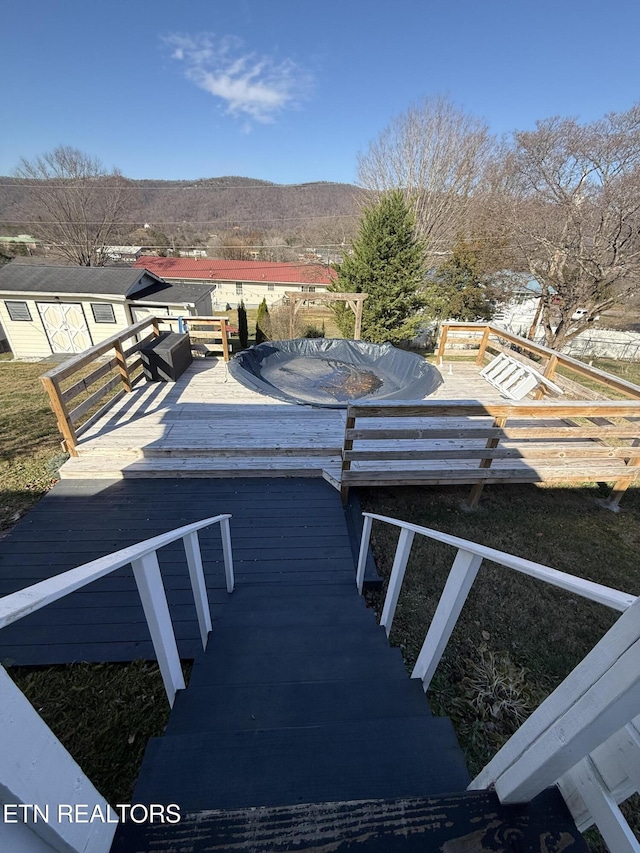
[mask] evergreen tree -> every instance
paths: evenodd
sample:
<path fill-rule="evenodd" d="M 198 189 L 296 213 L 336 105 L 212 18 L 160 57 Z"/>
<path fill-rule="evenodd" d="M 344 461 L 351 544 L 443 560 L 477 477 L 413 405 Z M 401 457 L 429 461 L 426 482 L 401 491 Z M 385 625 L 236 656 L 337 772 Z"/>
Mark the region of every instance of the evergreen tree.
<path fill-rule="evenodd" d="M 258 344 L 262 343 L 270 339 L 269 330 L 269 313 L 265 297 L 259 305 L 257 316 L 256 325 L 255 343 Z"/>
<path fill-rule="evenodd" d="M 479 251 L 471 244 L 459 239 L 445 262 L 430 276 L 425 288 L 425 298 L 429 315 L 439 320 L 446 319 L 453 319 L 470 322 L 481 319 L 490 319 L 494 309 L 492 298 L 495 294 L 491 278 L 483 272 Z"/>
<path fill-rule="evenodd" d="M 343 262 L 336 267 L 337 280 L 329 289 L 334 292 L 365 292 L 370 294 L 363 307 L 362 338 L 375 343 L 398 343 L 412 336 L 420 319 L 418 313 L 424 303 L 421 293 L 425 278 L 423 245 L 416 235 L 414 218 L 401 191 L 395 190 L 384 194 L 380 201 L 366 210 L 350 254 L 346 255 Z M 352 338 L 354 331 L 354 315 L 348 306 L 339 304 L 335 308 L 336 321 L 343 334 Z"/>
<path fill-rule="evenodd" d="M 248 324 L 246 308 L 242 299 L 237 307 L 238 323 L 238 333 L 240 345 L 242 349 L 248 348 Z"/>

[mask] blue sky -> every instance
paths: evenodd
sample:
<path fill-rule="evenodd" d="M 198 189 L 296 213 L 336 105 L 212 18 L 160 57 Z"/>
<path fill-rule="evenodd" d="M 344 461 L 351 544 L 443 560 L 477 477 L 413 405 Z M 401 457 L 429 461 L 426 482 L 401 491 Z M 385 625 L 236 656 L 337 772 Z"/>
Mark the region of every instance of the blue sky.
<path fill-rule="evenodd" d="M 558 114 L 592 120 L 607 112 L 626 110 L 640 98 L 639 0 L 535 0 L 381 0 L 323 0 L 322 4 L 299 0 L 201 0 L 97 3 L 75 0 L 37 0 L 27 3 L 10 0 L 4 4 L 0 71 L 5 90 L 0 137 L 0 174 L 12 174 L 22 155 L 30 159 L 59 145 L 73 145 L 132 178 L 171 179 L 239 175 L 286 183 L 320 180 L 355 182 L 358 156 L 395 116 L 426 95 L 446 94 L 464 110 L 485 118 L 496 135 L 533 127 L 535 120 Z"/>

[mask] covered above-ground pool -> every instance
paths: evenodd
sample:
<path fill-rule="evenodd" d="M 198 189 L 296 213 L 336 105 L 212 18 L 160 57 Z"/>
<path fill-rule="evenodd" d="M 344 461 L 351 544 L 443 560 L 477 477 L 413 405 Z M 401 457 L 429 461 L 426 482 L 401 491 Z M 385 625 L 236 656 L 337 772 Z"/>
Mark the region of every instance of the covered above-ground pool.
<path fill-rule="evenodd" d="M 229 369 L 234 378 L 250 389 L 285 401 L 326 407 L 343 408 L 351 401 L 414 400 L 422 399 L 435 391 L 443 380 L 438 370 L 418 355 L 395 348 L 389 344 L 379 345 L 366 342 L 335 339 L 298 339 L 263 343 L 236 355 L 229 364 Z"/>

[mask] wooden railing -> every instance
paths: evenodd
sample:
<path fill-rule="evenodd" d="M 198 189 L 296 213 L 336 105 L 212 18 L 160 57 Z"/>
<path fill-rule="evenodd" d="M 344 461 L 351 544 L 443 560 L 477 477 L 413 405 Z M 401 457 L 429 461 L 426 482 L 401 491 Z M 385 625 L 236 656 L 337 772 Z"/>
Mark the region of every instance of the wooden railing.
<path fill-rule="evenodd" d="M 174 317 L 160 315 L 147 317 L 64 362 L 43 375 L 41 381 L 48 394 L 62 438 L 63 450 L 76 457 L 78 438 L 116 402 L 125 394 L 130 392 L 144 378 L 140 350 L 160 335 L 162 326 L 174 331 L 189 331 L 190 338 L 197 341 L 198 331 L 190 332 L 189 327 L 205 325 L 208 330 L 201 335 L 214 335 L 220 346 L 225 362 L 229 359 L 227 318 L 223 316 L 213 317 Z M 94 387 L 102 380 L 106 380 L 98 388 Z M 98 406 L 106 398 L 106 403 Z"/>
<path fill-rule="evenodd" d="M 229 362 L 228 320 L 227 316 L 190 316 L 182 319 L 182 329 L 189 333 L 193 345 L 207 348 L 214 343 L 222 352 L 224 361 Z"/>
<path fill-rule="evenodd" d="M 60 821 L 52 810 L 49 820 L 33 820 L 33 803 L 56 809 L 58 804 L 90 804 L 107 813 L 108 805 L 0 665 L 0 778 L 0 788 L 4 793 L 3 802 L 14 804 L 11 817 L 3 828 L 1 844 L 3 850 L 60 850 L 82 852 L 108 853 L 117 821 Z M 131 546 L 6 596 L 0 600 L 0 629 L 131 563 L 169 703 L 173 705 L 177 691 L 185 687 L 179 654 L 157 556 L 159 549 L 179 539 L 183 541 L 202 643 L 205 648 L 212 625 L 197 531 L 220 523 L 227 592 L 233 592 L 234 577 L 229 520 L 231 515 L 223 514 L 190 524 Z"/>
<path fill-rule="evenodd" d="M 483 323 L 450 323 L 442 324 L 437 354 L 437 363 L 441 363 L 447 354 L 476 355 L 476 365 L 481 366 L 489 355 L 504 352 L 517 359 L 530 363 L 547 378 L 554 381 L 566 391 L 571 391 L 580 399 L 611 399 L 607 396 L 611 391 L 633 399 L 640 399 L 640 387 L 621 378 L 616 377 L 573 358 L 489 324 Z M 604 393 L 589 387 L 593 383 L 603 389 Z M 589 386 L 579 380 L 588 380 Z M 539 397 L 545 392 L 541 389 Z M 563 370 L 562 375 L 557 372 Z"/>
<path fill-rule="evenodd" d="M 640 598 L 539 564 L 428 528 L 371 513 L 365 513 L 356 582 L 361 593 L 373 520 L 397 526 L 401 529 L 380 623 L 390 632 L 415 534 L 456 547 L 453 565 L 411 676 L 421 679 L 426 692 L 484 559 L 488 560 L 622 612 L 621 617 L 598 644 L 513 735 L 468 787 L 476 790 L 494 787 L 502 803 L 528 802 L 549 786 L 558 784 L 580 830 L 596 822 L 610 849 L 620 853 L 638 853 L 640 847 L 617 805 L 640 788 Z"/>
<path fill-rule="evenodd" d="M 615 483 L 607 505 L 615 510 L 625 490 L 640 476 L 640 451 L 637 445 L 640 434 L 640 401 L 564 402 L 537 400 L 484 405 L 474 401 L 437 401 L 405 404 L 371 403 L 348 406 L 342 459 L 341 490 L 345 501 L 351 486 L 472 484 L 469 506 L 475 506 L 485 484 L 511 482 L 572 482 L 599 481 Z M 376 419 L 374 426 L 362 426 L 361 420 L 369 422 Z"/>

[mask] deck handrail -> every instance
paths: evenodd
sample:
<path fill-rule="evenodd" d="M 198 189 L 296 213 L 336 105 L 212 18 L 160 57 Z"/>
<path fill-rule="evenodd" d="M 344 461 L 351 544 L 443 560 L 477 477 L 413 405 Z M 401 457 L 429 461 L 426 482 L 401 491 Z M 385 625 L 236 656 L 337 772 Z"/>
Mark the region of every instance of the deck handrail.
<path fill-rule="evenodd" d="M 227 592 L 232 593 L 234 586 L 234 575 L 229 520 L 232 515 L 222 514 L 183 526 L 119 550 L 0 598 L 0 629 L 131 563 L 170 706 L 174 701 L 176 692 L 185 686 L 176 642 L 157 556 L 159 549 L 179 539 L 183 540 L 203 648 L 206 648 L 208 635 L 212 627 L 198 535 L 198 531 L 218 523 L 221 527 L 223 557 Z"/>
<path fill-rule="evenodd" d="M 405 521 L 365 512 L 356 577 L 357 588 L 362 593 L 367 556 L 374 519 L 401 528 L 380 621 L 389 636 L 415 534 L 456 547 L 457 553 L 411 676 L 421 679 L 426 692 L 484 558 L 622 612 L 621 616 L 598 644 L 511 737 L 469 786 L 470 790 L 494 787 L 502 803 L 528 802 L 548 786 L 558 784 L 580 829 L 596 822 L 612 850 L 638 853 L 639 847 L 617 804 L 640 788 L 640 719 L 637 715 L 640 702 L 640 598 L 489 547 Z M 612 764 L 625 781 L 612 792 L 605 781 Z"/>
<path fill-rule="evenodd" d="M 490 323 L 470 323 L 449 321 L 442 324 L 437 354 L 438 364 L 443 360 L 448 344 L 475 346 L 479 347 L 476 362 L 479 366 L 483 363 L 488 349 L 497 352 L 505 351 L 502 345 L 493 341 L 492 337 L 507 341 L 519 350 L 523 350 L 544 360 L 544 367 L 542 372 L 546 378 L 553 380 L 556 375 L 558 367 L 563 367 L 584 377 L 592 380 L 632 398 L 640 399 L 640 386 L 626 380 L 614 376 L 581 361 L 526 338 L 516 335 Z M 468 339 L 452 337 L 449 333 L 461 333 L 470 332 L 474 337 Z M 513 350 L 508 350 L 509 354 L 513 355 Z"/>
<path fill-rule="evenodd" d="M 90 803 L 104 815 L 109 814 L 109 805 L 3 668 L 0 665 L 0 750 L 4 758 L 0 768 L 0 788 L 5 793 L 4 803 L 13 803 L 3 837 L 13 850 L 62 850 L 78 853 L 90 850 L 96 853 L 109 853 L 118 818 L 98 821 L 81 820 L 77 823 L 54 817 L 39 821 L 33 815 L 35 809 L 49 809 L 49 804 L 69 804 L 63 808 L 72 808 L 78 803 Z M 175 529 L 127 547 L 6 596 L 0 599 L 0 629 L 131 563 L 169 703 L 173 706 L 176 692 L 185 687 L 179 654 L 157 556 L 159 549 L 179 539 L 183 541 L 203 647 L 212 627 L 198 535 L 198 531 L 220 523 L 227 592 L 233 592 L 234 578 L 229 521 L 231 514 L 220 514 Z"/>

